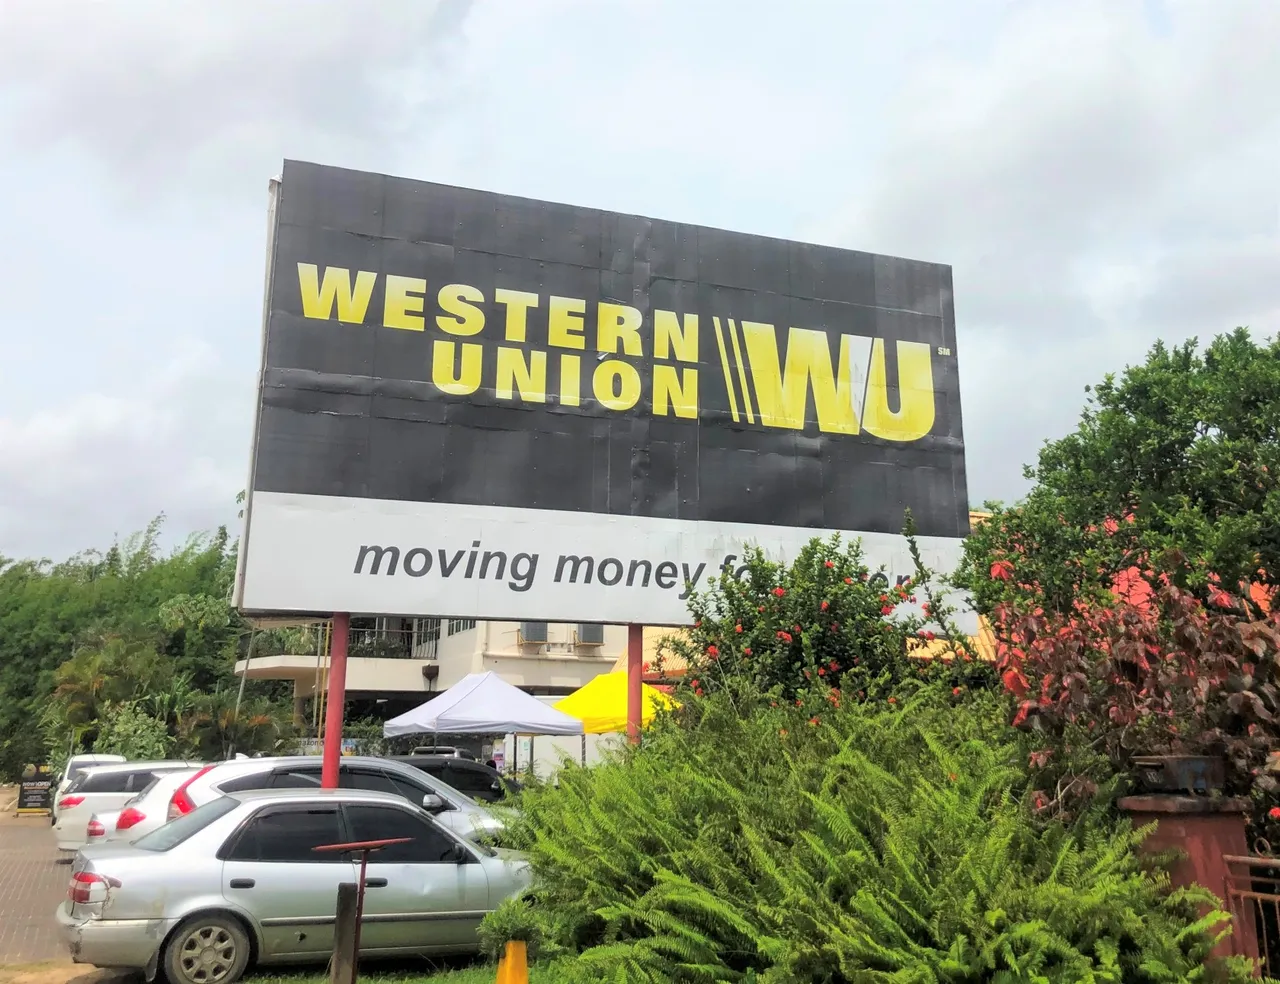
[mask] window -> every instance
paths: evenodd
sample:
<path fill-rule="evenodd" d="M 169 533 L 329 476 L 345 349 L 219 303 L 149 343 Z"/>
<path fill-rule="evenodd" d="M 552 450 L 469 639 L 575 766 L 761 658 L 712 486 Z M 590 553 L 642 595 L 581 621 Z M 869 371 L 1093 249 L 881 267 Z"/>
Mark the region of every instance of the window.
<path fill-rule="evenodd" d="M 120 793 L 132 791 L 131 781 L 134 774 L 126 771 L 116 771 L 107 773 L 87 774 L 77 781 L 75 791 L 82 794 L 97 793 Z"/>
<path fill-rule="evenodd" d="M 254 817 L 231 846 L 226 860 L 280 863 L 329 863 L 347 860 L 344 856 L 335 852 L 315 852 L 316 847 L 341 843 L 345 841 L 337 809 L 333 807 L 312 807 L 308 808 L 270 808 Z"/>
<path fill-rule="evenodd" d="M 148 787 L 158 778 L 158 774 L 147 772 L 130 773 L 127 791 L 134 792 L 140 792 Z"/>
<path fill-rule="evenodd" d="M 501 788 L 496 776 L 484 769 L 451 764 L 446 769 L 443 781 L 454 788 L 475 798 L 493 799 L 500 795 Z"/>
<path fill-rule="evenodd" d="M 257 790 L 270 788 L 272 779 L 272 772 L 264 770 L 233 778 L 217 784 L 217 789 L 224 793 L 231 793 L 243 791 Z"/>
<path fill-rule="evenodd" d="M 415 658 L 424 659 L 435 659 L 438 653 L 438 647 L 441 634 L 441 620 L 437 618 L 415 618 L 413 622 L 413 654 Z"/>
<path fill-rule="evenodd" d="M 448 624 L 448 635 L 452 636 L 475 628 L 477 624 L 476 619 L 449 619 Z"/>
<path fill-rule="evenodd" d="M 220 797 L 189 813 L 174 819 L 134 842 L 132 846 L 143 850 L 162 853 L 173 849 L 238 807 L 241 803 L 229 797 Z"/>
<path fill-rule="evenodd" d="M 398 796 L 402 796 L 403 792 L 388 776 L 379 770 L 356 769 L 340 771 L 339 786 L 345 788 L 375 791 L 388 793 Z"/>
<path fill-rule="evenodd" d="M 277 773 L 272 777 L 271 788 L 276 789 L 299 788 L 314 789 L 320 786 L 321 777 L 318 771 L 312 772 L 300 770 L 290 770 L 292 771 Z"/>
<path fill-rule="evenodd" d="M 406 810 L 379 806 L 347 806 L 346 813 L 352 842 L 409 837 L 413 839 L 408 843 L 390 846 L 370 855 L 371 862 L 392 864 L 455 863 L 456 843 L 445 833 L 425 819 Z"/>

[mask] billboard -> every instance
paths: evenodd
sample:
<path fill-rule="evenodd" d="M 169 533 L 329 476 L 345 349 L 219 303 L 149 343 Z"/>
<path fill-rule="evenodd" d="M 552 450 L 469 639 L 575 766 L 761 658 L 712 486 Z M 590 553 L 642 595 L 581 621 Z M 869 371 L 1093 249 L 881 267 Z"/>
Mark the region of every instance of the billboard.
<path fill-rule="evenodd" d="M 236 601 L 248 612 L 359 613 L 681 625 L 689 588 L 740 562 L 748 541 L 786 558 L 816 534 L 834 530 L 860 536 L 872 560 L 904 575 L 911 570 L 899 532 L 909 507 L 929 558 L 949 569 L 969 528 L 950 267 L 290 161 L 273 197 L 261 378 Z"/>

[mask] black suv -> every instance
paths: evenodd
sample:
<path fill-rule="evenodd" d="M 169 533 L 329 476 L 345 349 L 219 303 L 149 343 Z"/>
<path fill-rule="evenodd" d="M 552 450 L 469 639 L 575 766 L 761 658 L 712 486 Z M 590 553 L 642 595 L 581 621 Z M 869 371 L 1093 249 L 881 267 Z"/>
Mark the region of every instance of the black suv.
<path fill-rule="evenodd" d="M 423 771 L 474 800 L 484 803 L 494 803 L 518 792 L 521 787 L 519 783 L 503 776 L 496 769 L 478 762 L 449 755 L 416 755 L 389 756 L 393 760 Z"/>

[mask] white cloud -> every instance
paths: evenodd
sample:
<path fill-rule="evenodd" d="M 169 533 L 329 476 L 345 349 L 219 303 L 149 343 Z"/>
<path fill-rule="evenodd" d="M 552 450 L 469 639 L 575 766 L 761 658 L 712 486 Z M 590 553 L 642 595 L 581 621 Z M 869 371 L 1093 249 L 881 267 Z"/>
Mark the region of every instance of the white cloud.
<path fill-rule="evenodd" d="M 1276 182 L 1280 120 L 1280 5 L 1273 0 L 1069 0 L 878 3 L 867 0 L 798 0 L 784 9 L 763 0 L 530 0 L 526 3 L 314 0 L 115 0 L 0 5 L 0 182 L 20 193 L 0 198 L 0 296 L 5 297 L 6 355 L 23 369 L 0 393 L 0 552 L 64 553 L 137 526 L 163 508 L 179 529 L 231 520 L 246 465 L 260 305 L 264 183 L 288 156 L 953 263 L 972 498 L 1015 496 L 1039 442 L 1073 426 L 1087 383 L 1140 357 L 1154 338 L 1206 337 L 1245 322 L 1264 335 L 1280 332 L 1280 247 Z M 180 337 L 204 346 L 195 361 L 181 359 Z"/>
<path fill-rule="evenodd" d="M 1083 401 L 1082 387 L 1140 357 L 1155 338 L 1207 337 L 1246 323 L 1261 335 L 1280 331 L 1280 247 L 1275 176 L 1280 137 L 1280 6 L 1265 0 L 1180 5 L 1170 11 L 1171 32 L 1153 34 L 1139 3 L 1056 1 L 1017 6 L 996 32 L 988 57 L 979 62 L 942 52 L 898 94 L 892 129 L 871 190 L 824 223 L 819 235 L 848 245 L 936 259 L 954 264 L 971 498 L 1014 497 L 1023 487 L 1018 475 L 1040 441 L 1070 429 Z"/>
<path fill-rule="evenodd" d="M 0 418 L 0 555 L 60 557 L 85 546 L 105 547 L 114 535 L 127 536 L 164 511 L 177 535 L 229 522 L 235 515 L 233 499 L 247 472 L 247 431 L 252 390 L 229 379 L 212 349 L 206 343 L 191 341 L 181 343 L 138 385 L 82 394 L 35 409 L 21 417 Z"/>

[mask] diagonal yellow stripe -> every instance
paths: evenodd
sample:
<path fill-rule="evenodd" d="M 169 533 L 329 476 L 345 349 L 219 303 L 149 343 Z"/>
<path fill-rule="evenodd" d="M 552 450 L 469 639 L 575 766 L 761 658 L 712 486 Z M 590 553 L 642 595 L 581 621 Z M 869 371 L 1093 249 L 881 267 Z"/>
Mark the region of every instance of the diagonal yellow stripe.
<path fill-rule="evenodd" d="M 734 360 L 737 367 L 738 375 L 742 390 L 742 396 L 745 414 L 748 423 L 755 423 L 747 377 L 738 336 L 738 330 L 734 319 L 727 319 L 728 329 L 734 354 Z"/>
<path fill-rule="evenodd" d="M 740 422 L 740 418 L 737 401 L 732 379 L 732 374 L 725 342 L 719 317 L 713 317 L 713 321 L 725 380 L 732 417 L 735 422 Z"/>

